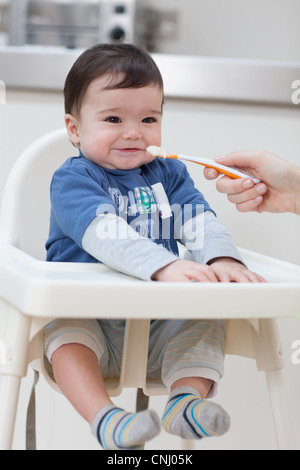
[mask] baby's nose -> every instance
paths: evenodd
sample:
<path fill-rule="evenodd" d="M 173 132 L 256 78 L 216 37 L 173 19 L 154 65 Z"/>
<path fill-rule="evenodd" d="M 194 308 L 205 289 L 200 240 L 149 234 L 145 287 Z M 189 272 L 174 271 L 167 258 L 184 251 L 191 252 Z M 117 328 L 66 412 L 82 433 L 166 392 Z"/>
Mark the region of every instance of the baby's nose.
<path fill-rule="evenodd" d="M 136 140 L 141 138 L 141 134 L 138 128 L 134 126 L 131 126 L 124 130 L 123 137 L 124 139 L 129 140 L 127 139 Z"/>

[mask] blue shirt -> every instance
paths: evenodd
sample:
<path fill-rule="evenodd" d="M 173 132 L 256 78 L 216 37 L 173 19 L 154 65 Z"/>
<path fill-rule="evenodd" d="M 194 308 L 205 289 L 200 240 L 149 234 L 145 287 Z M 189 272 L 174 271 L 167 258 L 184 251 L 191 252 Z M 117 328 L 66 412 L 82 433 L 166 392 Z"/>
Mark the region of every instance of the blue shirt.
<path fill-rule="evenodd" d="M 48 261 L 82 262 L 95 262 L 99 261 L 84 251 L 81 244 L 85 232 L 88 226 L 97 215 L 112 212 L 126 219 L 128 224 L 132 226 L 141 236 L 150 238 L 156 243 L 162 245 L 172 253 L 178 254 L 177 242 L 174 237 L 174 223 L 178 222 L 178 213 L 181 209 L 182 223 L 188 219 L 195 216 L 198 211 L 212 211 L 203 196 L 196 188 L 183 163 L 175 160 L 165 160 L 157 158 L 153 162 L 131 170 L 112 170 L 103 168 L 88 160 L 81 154 L 77 157 L 70 158 L 55 172 L 51 184 L 51 209 L 49 237 L 46 244 Z M 169 214 L 164 213 L 164 205 L 160 203 L 163 194 L 163 201 L 167 200 L 171 209 Z M 165 234 L 166 220 L 169 233 Z"/>

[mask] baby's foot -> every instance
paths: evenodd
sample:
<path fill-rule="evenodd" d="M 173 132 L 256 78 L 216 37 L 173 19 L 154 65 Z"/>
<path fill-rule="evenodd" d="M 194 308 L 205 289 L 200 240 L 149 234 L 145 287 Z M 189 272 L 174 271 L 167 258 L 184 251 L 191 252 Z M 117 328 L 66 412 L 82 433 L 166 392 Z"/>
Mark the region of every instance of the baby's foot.
<path fill-rule="evenodd" d="M 144 443 L 157 435 L 160 431 L 160 421 L 155 412 L 151 410 L 147 410 L 137 413 L 129 413 L 112 405 L 107 405 L 97 414 L 93 422 L 92 427 L 93 434 L 96 436 L 103 449 L 108 450 L 124 450 L 126 449 L 137 450 L 142 448 Z"/>
<path fill-rule="evenodd" d="M 166 407 L 162 420 L 163 428 L 168 432 L 179 436 L 185 439 L 200 439 L 204 437 L 219 436 L 225 433 L 230 428 L 230 418 L 226 411 L 220 406 L 212 402 L 206 400 L 202 400 L 198 391 L 189 387 L 179 387 L 172 392 Z"/>

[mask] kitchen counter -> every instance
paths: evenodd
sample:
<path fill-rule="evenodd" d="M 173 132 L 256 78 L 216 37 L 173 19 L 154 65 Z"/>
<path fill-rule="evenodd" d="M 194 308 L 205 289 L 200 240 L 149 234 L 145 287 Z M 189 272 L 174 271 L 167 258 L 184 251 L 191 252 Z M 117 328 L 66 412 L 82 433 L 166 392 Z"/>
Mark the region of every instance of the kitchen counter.
<path fill-rule="evenodd" d="M 169 55 L 161 54 L 152 54 L 162 73 L 165 83 L 165 93 L 167 97 L 175 98 L 249 102 L 288 105 L 292 105 L 293 82 L 300 79 L 300 62 L 283 62 L 227 58 Z M 20 47 L 2 46 L 0 50 L 0 80 L 4 81 L 7 88 L 58 91 L 62 91 L 67 73 L 76 59 L 82 51 L 37 46 L 24 46 Z"/>

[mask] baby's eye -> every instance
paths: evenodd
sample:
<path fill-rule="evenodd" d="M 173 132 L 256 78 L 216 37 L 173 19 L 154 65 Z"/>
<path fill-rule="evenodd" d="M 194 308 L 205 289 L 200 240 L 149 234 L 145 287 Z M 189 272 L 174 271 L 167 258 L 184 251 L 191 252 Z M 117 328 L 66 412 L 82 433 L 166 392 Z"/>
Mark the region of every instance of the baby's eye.
<path fill-rule="evenodd" d="M 111 116 L 107 118 L 106 117 L 105 121 L 111 123 L 119 123 L 121 122 L 120 118 L 119 118 L 115 116 Z"/>
<path fill-rule="evenodd" d="M 149 124 L 157 122 L 157 120 L 153 117 L 148 117 L 142 120 L 144 121 L 141 122 Z"/>

